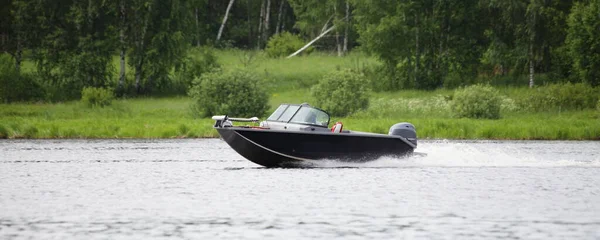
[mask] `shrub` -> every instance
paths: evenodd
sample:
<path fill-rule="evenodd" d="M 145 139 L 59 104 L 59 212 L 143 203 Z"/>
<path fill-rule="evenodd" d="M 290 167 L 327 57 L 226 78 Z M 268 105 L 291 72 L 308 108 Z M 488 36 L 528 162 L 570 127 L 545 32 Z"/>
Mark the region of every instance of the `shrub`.
<path fill-rule="evenodd" d="M 199 48 L 195 48 L 189 51 L 187 55 L 180 64 L 176 67 L 174 72 L 170 76 L 171 81 L 168 89 L 163 89 L 163 92 L 179 94 L 185 94 L 186 92 L 191 86 L 194 79 L 200 77 L 201 75 L 219 67 L 216 56 L 213 49 L 209 47 L 201 47 Z"/>
<path fill-rule="evenodd" d="M 58 64 L 56 70 L 60 69 L 57 74 L 55 81 L 51 84 L 56 87 L 56 91 L 53 97 L 56 100 L 71 100 L 80 98 L 83 91 L 84 87 L 95 86 L 106 86 L 113 75 L 115 69 L 111 62 L 111 55 L 106 53 L 107 51 L 102 51 L 96 52 L 92 51 L 82 50 L 81 52 L 65 55 Z"/>
<path fill-rule="evenodd" d="M 20 73 L 16 71 L 15 64 L 9 55 L 0 54 L 0 102 L 4 102 L 6 103 L 20 101 L 29 101 L 42 100 L 45 94 L 44 90 L 36 80 L 34 75 L 27 73 Z"/>
<path fill-rule="evenodd" d="M 292 34 L 288 32 L 282 32 L 282 33 L 275 35 L 269 39 L 265 51 L 269 57 L 281 57 L 289 55 L 301 48 L 305 45 L 304 41 L 298 36 Z M 313 47 L 309 47 L 303 51 L 304 54 L 308 54 L 313 51 Z"/>
<path fill-rule="evenodd" d="M 593 109 L 599 98 L 598 89 L 594 89 L 588 84 L 579 83 L 575 84 L 569 83 L 564 84 L 554 84 L 538 87 L 531 90 L 527 97 L 520 99 L 519 105 L 523 108 L 534 111 L 541 111 L 551 109 L 568 110 Z"/>
<path fill-rule="evenodd" d="M 103 88 L 85 87 L 82 91 L 81 96 L 82 94 L 81 101 L 89 107 L 97 107 L 95 106 L 103 107 L 111 105 L 114 98 L 114 93 L 109 89 Z"/>
<path fill-rule="evenodd" d="M 237 69 L 235 70 L 226 72 L 219 70 L 214 70 L 201 76 L 193 81 L 189 94 L 194 99 L 195 103 L 192 108 L 193 114 L 202 117 L 206 117 L 219 114 L 224 115 L 243 117 L 263 116 L 268 107 L 268 96 L 264 87 L 258 77 L 254 74 L 246 70 Z"/>
<path fill-rule="evenodd" d="M 367 109 L 369 102 L 369 90 L 367 81 L 364 75 L 353 72 L 347 69 L 332 72 L 324 76 L 318 84 L 313 87 L 311 91 L 316 100 L 316 104 L 333 115 L 343 117 L 362 109 Z"/>
<path fill-rule="evenodd" d="M 454 114 L 458 117 L 477 118 L 496 119 L 500 118 L 501 99 L 498 91 L 489 85 L 484 85 L 478 84 L 467 87 L 457 89 L 454 94 L 453 100 L 451 104 L 451 108 Z"/>

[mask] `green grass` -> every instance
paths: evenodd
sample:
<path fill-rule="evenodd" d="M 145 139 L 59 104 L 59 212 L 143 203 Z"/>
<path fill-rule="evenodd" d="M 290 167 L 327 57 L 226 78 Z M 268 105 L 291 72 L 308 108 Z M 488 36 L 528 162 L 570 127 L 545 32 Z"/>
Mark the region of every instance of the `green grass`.
<path fill-rule="evenodd" d="M 444 118 L 426 116 L 406 118 L 355 118 L 351 117 L 338 119 L 344 123 L 345 129 L 370 132 L 387 133 L 389 126 L 399 122 L 410 122 L 414 124 L 420 139 L 501 139 L 524 140 L 600 140 L 600 114 L 592 111 L 579 111 L 581 112 L 563 113 L 559 115 L 552 113 L 520 114 L 510 114 L 501 119 L 492 120 Z"/>
<path fill-rule="evenodd" d="M 192 137 L 217 137 L 216 132 L 212 130 L 212 119 L 194 119 L 188 109 L 192 101 L 186 97 L 184 98 L 145 99 L 116 100 L 111 107 L 97 108 L 89 108 L 78 102 L 74 102 L 54 104 L 20 104 L 0 105 L 0 119 L 9 138 L 169 138 Z M 0 127 L 0 137 L 3 131 Z"/>
<path fill-rule="evenodd" d="M 600 140 L 600 111 L 592 110 L 565 112 L 547 112 L 531 113 L 503 110 L 501 120 L 459 119 L 453 117 L 443 97 L 448 92 L 444 91 L 433 92 L 399 91 L 400 92 L 372 94 L 371 108 L 344 118 L 332 118 L 331 122 L 342 121 L 345 129 L 381 133 L 387 133 L 390 126 L 399 122 L 411 122 L 416 126 L 419 138 L 424 139 L 533 139 L 556 140 Z M 209 119 L 194 119 L 188 109 L 193 100 L 186 97 L 179 98 L 137 99 L 115 100 L 112 106 L 101 108 L 89 108 L 79 102 L 73 102 L 53 104 L 18 104 L 0 105 L 0 138 L 179 138 L 218 137 L 217 132 L 212 127 L 213 121 Z M 271 111 L 281 103 L 290 103 L 311 102 L 308 88 L 271 94 Z"/>
<path fill-rule="evenodd" d="M 358 52 L 354 52 L 345 57 L 341 58 L 334 55 L 318 52 L 314 52 L 308 56 L 297 56 L 289 59 L 283 58 L 268 58 L 264 52 L 234 50 L 220 50 L 215 52 L 219 63 L 224 68 L 247 68 L 254 72 L 266 81 L 266 85 L 272 92 L 287 91 L 300 88 L 309 88 L 320 80 L 322 76 L 334 70 L 346 68 L 358 69 L 379 64 L 375 58 L 366 56 Z"/>

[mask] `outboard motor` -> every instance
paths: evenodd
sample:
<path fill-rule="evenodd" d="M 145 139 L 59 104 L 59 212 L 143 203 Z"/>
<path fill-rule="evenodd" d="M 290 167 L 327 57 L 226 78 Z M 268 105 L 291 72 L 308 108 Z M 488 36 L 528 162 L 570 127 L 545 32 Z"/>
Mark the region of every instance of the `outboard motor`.
<path fill-rule="evenodd" d="M 393 125 L 390 129 L 388 135 L 399 136 L 401 136 L 405 138 L 416 146 L 417 144 L 417 137 L 415 127 L 410 123 L 404 122 L 402 123 L 398 123 Z"/>

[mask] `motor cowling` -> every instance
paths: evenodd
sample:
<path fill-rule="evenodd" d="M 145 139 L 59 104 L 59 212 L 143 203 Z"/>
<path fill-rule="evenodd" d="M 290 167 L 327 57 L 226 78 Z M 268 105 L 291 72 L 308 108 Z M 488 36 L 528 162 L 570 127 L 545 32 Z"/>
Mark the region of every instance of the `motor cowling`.
<path fill-rule="evenodd" d="M 409 142 L 413 143 L 416 147 L 417 143 L 417 138 L 415 126 L 410 123 L 404 122 L 402 123 L 398 123 L 393 125 L 390 129 L 388 135 L 399 136 L 406 138 Z"/>

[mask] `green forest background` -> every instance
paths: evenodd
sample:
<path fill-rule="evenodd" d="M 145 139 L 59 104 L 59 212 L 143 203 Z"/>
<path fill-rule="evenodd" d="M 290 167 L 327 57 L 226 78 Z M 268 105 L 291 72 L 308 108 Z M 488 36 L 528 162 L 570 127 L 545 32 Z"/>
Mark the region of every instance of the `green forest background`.
<path fill-rule="evenodd" d="M 345 120 L 360 125 L 359 130 L 385 132 L 382 121 L 392 123 L 401 117 L 412 119 L 427 137 L 544 139 L 600 139 L 598 88 L 600 82 L 600 0 L 551 1 L 547 0 L 379 0 L 66 0 L 0 0 L 0 98 L 2 102 L 0 136 L 11 137 L 133 137 L 215 136 L 209 128 L 196 132 L 192 118 L 186 113 L 190 100 L 186 96 L 194 81 L 213 69 L 247 69 L 258 76 L 269 93 L 271 108 L 281 102 L 312 101 L 308 90 L 329 72 L 348 68 L 364 76 L 365 82 L 374 92 L 369 108 Z M 502 95 L 503 127 L 528 120 L 530 125 L 502 131 L 494 122 L 465 123 L 468 119 L 453 119 L 457 124 L 448 123 L 452 111 L 444 107 L 452 98 L 454 89 L 476 84 L 489 84 L 499 90 Z M 71 100 L 80 100 L 85 89 L 90 87 L 107 89 L 121 101 L 110 109 L 90 110 L 68 105 Z M 92 119 L 114 118 L 116 122 L 104 121 L 102 133 L 85 133 L 86 126 L 94 124 Z M 171 125 L 147 129 L 152 118 L 160 118 L 159 122 L 168 122 L 161 114 L 182 118 Z M 298 56 L 285 57 L 319 36 L 313 45 Z M 575 120 L 583 121 L 577 129 L 560 130 L 560 126 Z M 555 123 L 539 124 L 538 118 L 557 119 Z M 529 130 L 541 125 L 548 125 L 546 130 Z M 170 97 L 158 102 L 148 97 Z M 368 118 L 374 115 L 381 118 L 376 121 Z M 156 106 L 167 108 L 157 112 Z"/>

